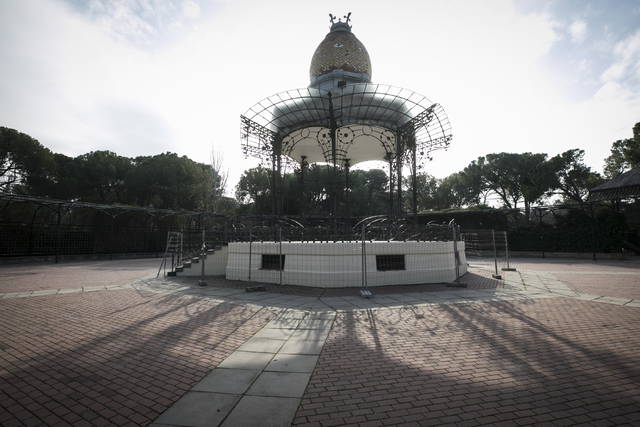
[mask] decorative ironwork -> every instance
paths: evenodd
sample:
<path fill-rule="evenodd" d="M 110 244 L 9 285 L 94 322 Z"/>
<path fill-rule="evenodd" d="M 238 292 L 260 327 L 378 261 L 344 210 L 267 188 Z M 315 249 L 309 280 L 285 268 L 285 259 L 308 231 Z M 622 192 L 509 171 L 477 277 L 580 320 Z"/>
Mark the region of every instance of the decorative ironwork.
<path fill-rule="evenodd" d="M 337 92 L 308 88 L 286 91 L 264 99 L 245 112 L 241 117 L 241 136 L 244 154 L 261 158 L 271 158 L 275 141 L 282 140 L 282 155 L 300 163 L 301 154 L 306 156 L 308 162 L 332 162 L 328 155 L 331 138 L 331 117 L 335 117 L 336 162 L 340 163 L 349 158 L 352 164 L 368 160 L 384 160 L 384 154 L 396 152 L 396 133 L 415 141 L 413 145 L 423 157 L 438 149 L 447 149 L 451 140 L 451 128 L 443 107 L 431 102 L 425 97 L 414 92 L 386 85 L 365 83 L 349 85 Z M 371 144 L 371 140 L 377 140 L 379 147 L 365 147 L 375 155 L 377 149 L 382 149 L 377 158 L 367 158 L 350 155 L 349 151 L 357 146 L 357 141 Z M 302 154 L 304 150 L 312 152 Z"/>
<path fill-rule="evenodd" d="M 393 205 L 394 181 L 397 185 L 397 214 L 402 211 L 402 172 L 405 164 L 411 165 L 414 214 L 416 210 L 416 175 L 434 151 L 448 148 L 452 137 L 449 121 L 442 106 L 413 91 L 388 85 L 370 83 L 370 61 L 363 45 L 356 49 L 348 49 L 333 43 L 333 47 L 346 51 L 358 51 L 363 55 L 361 63 L 366 63 L 366 71 L 355 67 L 343 58 L 326 65 L 314 55 L 311 67 L 312 83 L 310 87 L 286 91 L 267 97 L 250 108 L 241 116 L 241 137 L 244 154 L 271 163 L 274 176 L 281 173 L 281 164 L 299 164 L 326 163 L 341 168 L 372 160 L 387 162 L 389 167 L 390 211 Z M 344 17 L 345 22 L 329 13 L 332 29 L 327 37 L 343 32 L 349 34 L 352 42 L 361 44 L 350 32 L 351 12 Z M 333 183 L 333 216 L 335 216 L 337 184 Z M 336 71 L 335 83 L 325 76 Z M 274 214 L 278 214 L 278 204 L 274 202 Z M 273 178 L 275 195 L 278 180 Z M 318 49 L 328 42 L 326 37 Z M 322 82 L 318 79 L 320 74 L 324 76 Z M 347 25 L 346 30 L 337 24 Z"/>
<path fill-rule="evenodd" d="M 351 19 L 350 17 L 352 13 L 350 12 L 348 12 L 348 14 L 343 16 L 344 19 L 345 17 L 345 23 L 348 25 Z M 331 13 L 329 13 L 330 21 L 330 22 L 332 25 L 336 23 L 335 21 L 336 17 Z M 341 18 L 338 18 L 338 22 L 342 22 Z"/>

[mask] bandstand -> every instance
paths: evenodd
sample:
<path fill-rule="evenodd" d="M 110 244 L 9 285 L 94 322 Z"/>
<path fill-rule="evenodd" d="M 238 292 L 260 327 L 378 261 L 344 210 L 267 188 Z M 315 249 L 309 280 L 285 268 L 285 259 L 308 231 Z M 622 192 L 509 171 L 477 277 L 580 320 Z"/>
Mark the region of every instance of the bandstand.
<path fill-rule="evenodd" d="M 417 176 L 436 149 L 447 149 L 451 140 L 451 127 L 442 106 L 411 90 L 372 82 L 371 62 L 365 47 L 352 32 L 350 13 L 341 20 L 331 16 L 330 30 L 313 55 L 310 68 L 310 85 L 306 88 L 288 90 L 263 99 L 241 115 L 241 136 L 243 153 L 271 166 L 271 186 L 274 218 L 282 222 L 282 176 L 287 168 L 296 168 L 304 194 L 305 173 L 310 164 L 323 164 L 332 169 L 332 184 L 328 191 L 334 228 L 332 237 L 327 234 L 311 237 L 302 224 L 294 236 L 283 237 L 281 227 L 273 240 L 256 237 L 255 229 L 249 228 L 245 239 L 230 242 L 224 253 L 226 279 L 321 287 L 379 286 L 386 285 L 451 282 L 465 272 L 464 242 L 458 241 L 455 223 L 444 227 L 445 237 L 434 238 L 433 229 L 402 218 L 404 174 L 409 174 L 413 215 L 417 214 Z M 349 174 L 352 167 L 366 161 L 384 161 L 389 169 L 389 211 L 385 218 L 370 217 L 356 224 L 351 235 L 337 236 L 335 225 L 338 195 L 349 203 Z M 371 233 L 376 224 L 386 220 L 398 225 L 393 234 L 388 227 L 382 234 Z"/>
<path fill-rule="evenodd" d="M 389 215 L 402 214 L 404 174 L 409 173 L 412 211 L 417 214 L 417 174 L 431 158 L 432 151 L 448 148 L 452 137 L 450 124 L 442 106 L 411 90 L 372 82 L 372 67 L 366 48 L 353 33 L 349 13 L 343 21 L 332 16 L 330 30 L 313 55 L 310 68 L 310 85 L 306 88 L 289 90 L 265 98 L 247 110 L 241 117 L 241 136 L 243 152 L 247 156 L 255 157 L 270 165 L 272 173 L 273 215 L 282 214 L 282 175 L 285 168 L 297 168 L 304 189 L 305 170 L 312 163 L 324 164 L 333 169 L 333 181 L 330 193 L 332 200 L 332 215 L 336 217 L 336 202 L 338 191 L 344 192 L 348 201 L 350 168 L 364 161 L 382 161 L 387 164 L 389 179 Z"/>

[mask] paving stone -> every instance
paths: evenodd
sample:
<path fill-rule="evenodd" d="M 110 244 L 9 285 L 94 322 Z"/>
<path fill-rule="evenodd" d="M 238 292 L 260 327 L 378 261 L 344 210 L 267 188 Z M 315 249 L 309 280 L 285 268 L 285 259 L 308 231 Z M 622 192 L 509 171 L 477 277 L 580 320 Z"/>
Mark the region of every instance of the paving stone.
<path fill-rule="evenodd" d="M 106 290 L 105 286 L 85 286 L 82 288 L 83 292 L 89 292 L 102 291 Z"/>
<path fill-rule="evenodd" d="M 19 292 L 9 293 L 5 293 L 4 296 L 5 299 L 14 298 L 21 298 L 30 296 L 32 293 L 32 291 L 28 291 L 26 292 Z"/>
<path fill-rule="evenodd" d="M 274 328 L 275 329 L 295 329 L 300 322 L 300 320 L 296 319 L 274 319 L 267 324 L 264 328 L 270 329 Z"/>
<path fill-rule="evenodd" d="M 202 426 L 217 426 L 231 410 L 236 403 L 240 398 L 240 396 L 228 394 L 196 392 L 188 392 L 160 416 L 155 422 L 162 424 L 170 424 L 193 427 Z"/>
<path fill-rule="evenodd" d="M 238 348 L 238 350 L 243 351 L 251 352 L 272 353 L 277 353 L 282 346 L 285 342 L 284 340 L 280 340 L 260 337 L 256 337 L 254 336 Z"/>
<path fill-rule="evenodd" d="M 262 353 L 239 351 L 235 351 L 218 365 L 218 367 L 223 368 L 243 369 L 250 370 L 260 370 L 264 369 L 274 356 L 270 353 Z"/>
<path fill-rule="evenodd" d="M 280 353 L 275 355 L 273 359 L 265 369 L 267 371 L 293 372 L 312 373 L 318 360 L 318 355 L 310 355 L 290 354 Z"/>
<path fill-rule="evenodd" d="M 320 320 L 318 319 L 327 320 L 331 320 L 335 319 L 336 315 L 336 313 L 332 311 L 330 312 L 316 312 L 310 313 L 308 317 L 306 318 L 313 320 Z"/>
<path fill-rule="evenodd" d="M 574 296 L 573 297 L 573 298 L 581 300 L 593 300 L 599 298 L 600 298 L 600 296 L 588 294 L 578 294 Z"/>
<path fill-rule="evenodd" d="M 330 332 L 330 329 L 298 329 L 291 332 L 290 338 L 296 340 L 321 341 L 325 341 Z"/>
<path fill-rule="evenodd" d="M 627 298 L 622 298 L 608 297 L 604 296 L 593 301 L 598 302 L 611 304 L 618 305 L 624 305 L 632 301 L 631 299 Z"/>
<path fill-rule="evenodd" d="M 59 291 L 56 289 L 52 289 L 48 290 L 44 290 L 34 291 L 31 293 L 31 296 L 34 296 L 51 295 L 55 294 Z"/>
<path fill-rule="evenodd" d="M 248 396 L 244 396 L 229 415 L 222 425 L 225 427 L 251 427 L 258 426 L 281 427 L 289 427 L 293 419 L 301 399 L 278 397 Z"/>
<path fill-rule="evenodd" d="M 273 339 L 282 340 L 286 340 L 291 337 L 295 330 L 293 329 L 284 329 L 278 328 L 280 329 L 263 329 L 254 335 L 254 337 Z"/>
<path fill-rule="evenodd" d="M 310 373 L 274 372 L 269 372 L 265 371 L 257 378 L 246 393 L 247 395 L 251 395 L 279 397 L 289 397 L 298 398 L 303 395 L 310 377 Z"/>
<path fill-rule="evenodd" d="M 236 394 L 242 394 L 247 390 L 256 377 L 260 374 L 259 370 L 230 369 L 228 368 L 216 368 L 191 389 L 193 391 L 212 392 Z"/>
<path fill-rule="evenodd" d="M 319 355 L 321 352 L 324 344 L 324 340 L 311 340 L 291 339 L 286 342 L 284 346 L 280 349 L 280 353 L 291 354 Z"/>
<path fill-rule="evenodd" d="M 323 330 L 330 330 L 333 320 L 325 319 L 312 319 L 308 320 L 302 320 L 297 327 L 297 329 Z"/>
<path fill-rule="evenodd" d="M 277 316 L 277 319 L 284 319 L 301 320 L 307 318 L 309 315 L 309 313 L 303 311 L 293 310 L 289 310 Z M 295 302 L 290 299 L 283 299 L 284 301 L 289 302 Z"/>

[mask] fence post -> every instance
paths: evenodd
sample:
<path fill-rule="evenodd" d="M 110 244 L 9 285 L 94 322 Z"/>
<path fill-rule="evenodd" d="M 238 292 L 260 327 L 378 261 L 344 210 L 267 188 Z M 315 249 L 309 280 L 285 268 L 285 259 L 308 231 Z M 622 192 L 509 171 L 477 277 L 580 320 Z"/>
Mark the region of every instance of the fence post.
<path fill-rule="evenodd" d="M 365 234 L 365 228 L 363 224 L 361 235 L 362 244 L 361 253 L 361 268 L 362 272 L 361 287 L 364 289 L 366 286 L 366 263 Z"/>
<path fill-rule="evenodd" d="M 457 243 L 457 231 L 456 227 L 457 227 L 455 223 L 453 223 L 452 231 L 453 245 L 454 254 L 455 266 L 455 282 L 457 282 L 460 276 L 459 271 L 459 267 L 460 263 L 458 250 Z"/>
<path fill-rule="evenodd" d="M 498 273 L 497 260 L 497 252 L 495 238 L 495 230 L 493 229 L 491 230 L 492 238 L 492 242 L 494 257 L 495 274 L 492 274 L 492 277 L 496 279 L 500 279 L 502 278 L 500 274 Z"/>
<path fill-rule="evenodd" d="M 366 235 L 365 231 L 366 227 L 366 224 L 363 224 L 362 229 L 362 237 L 361 235 L 362 241 L 362 288 L 360 292 L 361 296 L 366 297 L 364 298 L 369 298 L 373 296 L 372 292 L 368 288 L 367 274 L 366 247 Z"/>
<path fill-rule="evenodd" d="M 251 281 L 251 277 L 252 257 L 252 226 L 250 226 L 249 231 L 249 253 L 248 272 L 248 281 Z"/>
<path fill-rule="evenodd" d="M 198 281 L 198 285 L 201 286 L 207 286 L 207 284 L 204 279 L 205 273 L 205 260 L 207 255 L 207 251 L 205 231 L 204 227 L 203 225 L 202 232 L 202 236 L 201 257 L 200 255 L 201 261 L 201 271 L 200 280 Z"/>
<path fill-rule="evenodd" d="M 61 238 L 60 237 L 61 231 L 60 233 L 61 223 L 61 206 L 59 203 L 57 211 L 57 215 L 55 239 L 55 263 L 59 263 L 60 242 Z"/>
<path fill-rule="evenodd" d="M 516 268 L 514 268 L 510 267 L 510 257 L 508 243 L 508 235 L 507 231 L 504 231 L 505 252 L 506 256 L 506 264 L 507 264 L 506 268 L 502 268 L 503 271 L 516 271 Z"/>
<path fill-rule="evenodd" d="M 282 226 L 280 225 L 278 230 L 279 236 L 279 284 L 282 285 L 283 266 L 282 261 Z"/>

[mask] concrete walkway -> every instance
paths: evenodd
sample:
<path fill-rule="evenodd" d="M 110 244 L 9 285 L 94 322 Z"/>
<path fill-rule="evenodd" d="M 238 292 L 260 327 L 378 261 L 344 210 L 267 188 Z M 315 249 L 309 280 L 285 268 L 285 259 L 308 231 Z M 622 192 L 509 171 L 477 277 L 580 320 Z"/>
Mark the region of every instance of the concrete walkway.
<path fill-rule="evenodd" d="M 565 306 L 589 305 L 584 300 L 595 302 L 606 311 L 614 310 L 612 305 L 623 306 L 623 314 L 634 313 L 633 307 L 640 307 L 640 300 L 584 293 L 560 280 L 550 271 L 525 270 L 518 272 L 503 272 L 503 281 L 492 280 L 490 266 L 472 263 L 470 273 L 460 279 L 465 288 L 434 285 L 380 289 L 373 288 L 374 297 L 368 300 L 357 295 L 357 289 L 326 291 L 270 287 L 268 292 L 246 292 L 243 284 L 214 279 L 209 282 L 214 286 L 198 287 L 192 279 L 144 279 L 133 283 L 101 286 L 68 287 L 0 293 L 0 300 L 9 307 L 26 305 L 27 301 L 40 302 L 36 306 L 53 306 L 57 304 L 87 305 L 92 318 L 112 322 L 115 315 L 132 317 L 132 321 L 142 320 L 140 327 L 160 328 L 169 323 L 158 321 L 158 310 L 170 310 L 184 322 L 184 329 L 158 334 L 157 339 L 167 340 L 165 354 L 175 336 L 184 337 L 196 327 L 210 328 L 189 345 L 194 346 L 214 334 L 220 335 L 214 341 L 229 339 L 222 348 L 218 348 L 219 358 L 209 360 L 190 383 L 186 378 L 181 389 L 169 383 L 165 384 L 174 394 L 161 397 L 163 405 L 145 402 L 157 409 L 145 411 L 147 422 L 154 420 L 155 426 L 244 425 L 289 425 L 293 422 L 303 423 L 315 403 L 304 401 L 315 394 L 325 375 L 319 356 L 330 333 L 331 337 L 322 358 L 343 357 L 337 365 L 349 372 L 349 362 L 358 361 L 361 354 L 379 355 L 381 367 L 389 366 L 390 360 L 383 359 L 385 352 L 399 351 L 397 358 L 415 354 L 413 347 L 424 342 L 410 342 L 412 335 L 397 335 L 399 331 L 416 325 L 378 329 L 371 326 L 372 319 L 381 322 L 390 316 L 410 310 L 417 323 L 439 311 L 458 316 L 442 324 L 459 321 L 460 313 L 477 315 L 476 307 L 491 311 L 493 304 L 474 304 L 485 302 L 498 302 L 502 308 L 496 314 L 504 315 L 504 306 L 550 306 L 560 319 Z M 366 347 L 366 341 L 353 340 L 351 327 L 358 318 L 370 319 L 360 325 L 362 334 L 382 334 L 399 341 L 376 353 Z M 222 314 L 228 311 L 247 320 L 262 315 L 263 321 L 255 320 L 255 327 L 246 327 L 242 334 L 230 330 L 236 327 L 233 318 Z M 116 311 L 100 302 L 102 298 L 122 307 L 124 298 L 133 300 L 135 308 L 120 308 Z M 212 343 L 196 348 L 199 357 L 206 357 L 215 351 Z M 443 366 L 439 362 L 406 375 L 407 379 Z M 113 333 L 113 338 L 135 343 L 138 339 L 130 339 L 126 333 Z M 182 361 L 187 352 L 181 347 L 175 350 L 175 356 Z M 149 389 L 140 389 L 135 395 L 147 400 Z M 332 388 L 342 380 L 337 376 L 325 385 Z M 150 312 L 143 320 L 136 317 L 142 309 Z M 341 353 L 347 344 L 352 346 L 347 357 Z M 414 336 L 421 336 L 426 331 L 418 326 Z M 93 316 L 97 307 L 104 311 L 102 316 Z M 139 354 L 140 350 L 136 348 L 126 353 Z M 413 366 L 409 359 L 402 369 Z M 68 357 L 78 357 L 70 349 Z M 527 354 L 537 347 L 525 348 Z M 476 328 L 475 322 L 464 328 Z M 135 423 L 145 424 L 143 417 Z M 433 341 L 440 335 L 430 334 Z M 163 364 L 160 372 L 168 372 Z M 343 335 L 346 341 L 337 341 Z"/>
<path fill-rule="evenodd" d="M 423 291 L 413 291 L 407 292 L 400 288 L 397 293 L 376 294 L 376 288 L 371 288 L 375 295 L 371 300 L 355 295 L 317 296 L 288 294 L 276 292 L 261 292 L 247 293 L 243 287 L 197 287 L 193 281 L 182 279 L 145 279 L 126 285 L 94 286 L 0 293 L 0 298 L 19 298 L 48 295 L 103 291 L 136 290 L 140 292 L 160 293 L 175 296 L 188 296 L 229 303 L 249 304 L 283 310 L 330 311 L 341 312 L 361 309 L 398 308 L 408 305 L 451 304 L 493 301 L 524 300 L 561 297 L 634 307 L 640 307 L 640 299 L 612 297 L 604 295 L 581 293 L 570 287 L 548 272 L 528 271 L 502 272 L 503 280 L 499 281 L 468 274 L 461 278 L 461 283 L 470 285 L 469 288 L 448 288 L 430 292 L 428 287 Z M 481 272 L 490 278 L 491 267 L 471 264 L 470 271 Z M 488 280 L 494 282 L 493 287 L 475 287 L 473 281 Z"/>
<path fill-rule="evenodd" d="M 287 426 L 291 424 L 335 318 L 335 312 L 316 312 L 312 313 L 293 310 L 283 312 L 241 346 L 157 419 L 153 426 L 254 426 L 258 425 Z"/>

